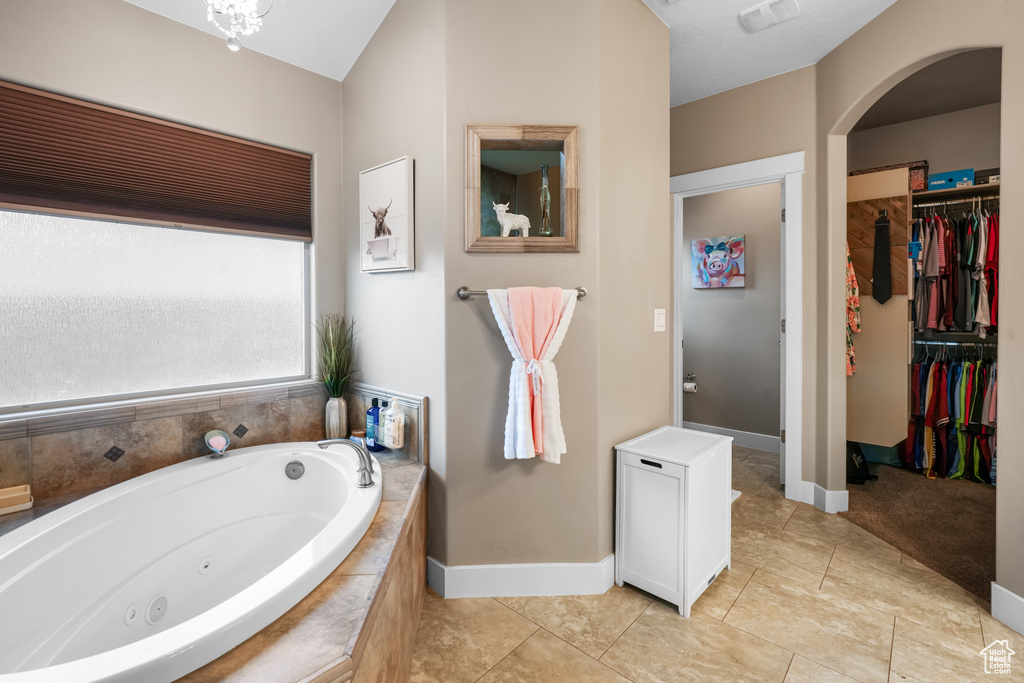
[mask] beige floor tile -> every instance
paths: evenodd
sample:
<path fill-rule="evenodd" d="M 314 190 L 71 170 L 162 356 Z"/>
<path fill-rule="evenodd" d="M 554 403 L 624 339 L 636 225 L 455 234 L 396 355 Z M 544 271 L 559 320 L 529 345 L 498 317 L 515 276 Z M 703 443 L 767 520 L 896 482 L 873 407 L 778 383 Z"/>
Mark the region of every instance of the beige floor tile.
<path fill-rule="evenodd" d="M 745 461 L 735 464 L 734 462 L 732 473 L 732 488 L 741 491 L 745 493 L 754 491 L 772 476 L 777 476 L 777 472 L 772 468 L 764 465 L 750 464 Z"/>
<path fill-rule="evenodd" d="M 830 593 L 847 598 L 881 611 L 913 621 L 971 643 L 977 643 L 979 648 L 983 646 L 979 612 L 972 595 L 953 583 L 929 570 L 901 564 L 879 563 L 872 566 L 847 561 L 840 557 L 833 558 L 821 588 Z"/>
<path fill-rule="evenodd" d="M 734 516 L 732 527 L 732 560 L 756 567 L 814 588 L 819 588 L 836 546 L 778 529 L 773 529 L 760 524 L 752 523 Z"/>
<path fill-rule="evenodd" d="M 746 463 L 771 467 L 776 474 L 780 471 L 780 454 L 761 450 L 754 449 L 750 455 L 745 460 Z"/>
<path fill-rule="evenodd" d="M 770 477 L 756 490 L 759 495 L 768 498 L 785 498 L 785 488 L 778 479 L 774 477 Z"/>
<path fill-rule="evenodd" d="M 839 515 L 826 513 L 810 505 L 802 505 L 793 512 L 784 530 L 843 547 L 860 551 L 860 555 L 899 564 L 901 555 L 900 551 Z"/>
<path fill-rule="evenodd" d="M 897 618 L 892 650 L 891 681 L 931 683 L 942 681 L 965 683 L 971 681 L 1020 680 L 1024 677 L 1013 671 L 1010 677 L 988 675 L 984 674 L 984 659 L 980 652 L 981 648 L 901 618 Z"/>
<path fill-rule="evenodd" d="M 459 599 L 445 600 L 428 588 L 415 646 L 410 681 L 414 683 L 467 683 L 475 681 L 534 633 L 539 627 L 495 600 L 488 598 Z"/>
<path fill-rule="evenodd" d="M 901 558 L 901 563 L 904 564 L 922 569 L 928 569 L 927 567 L 911 557 L 905 553 L 902 553 Z"/>
<path fill-rule="evenodd" d="M 624 677 L 543 629 L 539 630 L 494 667 L 481 679 L 479 683 L 565 683 L 576 681 L 591 683 L 630 683 Z"/>
<path fill-rule="evenodd" d="M 763 571 L 756 571 L 726 617 L 725 622 L 776 644 L 820 664 L 864 683 L 882 683 L 887 680 L 894 619 L 889 615 L 844 598 L 808 587 Z"/>
<path fill-rule="evenodd" d="M 1024 636 L 996 619 L 991 614 L 988 608 L 979 606 L 980 615 L 983 632 L 983 640 L 986 645 L 996 640 L 1008 640 L 1010 646 L 1018 655 L 1021 672 L 1024 673 Z"/>
<path fill-rule="evenodd" d="M 796 654 L 786 676 L 785 683 L 857 683 L 855 680 Z"/>
<path fill-rule="evenodd" d="M 694 612 L 687 620 L 670 607 L 655 601 L 625 632 L 602 657 L 600 661 L 638 683 L 657 682 L 680 682 L 697 683 L 705 681 L 722 683 L 783 681 L 793 653 L 703 614 Z"/>
<path fill-rule="evenodd" d="M 734 465 L 746 459 L 755 449 L 751 448 L 735 446 L 732 447 L 732 461 Z"/>
<path fill-rule="evenodd" d="M 746 491 L 732 503 L 732 513 L 733 519 L 741 518 L 778 529 L 783 529 L 800 503 L 787 499 L 783 496 L 778 496 L 762 493 L 763 486 L 752 491 Z"/>
<path fill-rule="evenodd" d="M 692 606 L 692 610 L 703 613 L 720 620 L 723 619 L 756 569 L 752 566 L 733 560 L 731 569 L 722 572 L 705 591 Z"/>
<path fill-rule="evenodd" d="M 630 587 L 614 586 L 602 595 L 507 598 L 497 598 L 503 604 L 593 657 L 599 657 L 645 609 L 652 602 L 650 597 Z"/>

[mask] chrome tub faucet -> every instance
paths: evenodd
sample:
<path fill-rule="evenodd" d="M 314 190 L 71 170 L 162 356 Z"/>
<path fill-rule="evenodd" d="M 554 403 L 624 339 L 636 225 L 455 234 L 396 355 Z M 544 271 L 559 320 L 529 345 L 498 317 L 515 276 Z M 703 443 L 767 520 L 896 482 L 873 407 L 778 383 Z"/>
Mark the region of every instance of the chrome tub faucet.
<path fill-rule="evenodd" d="M 321 449 L 326 449 L 330 446 L 336 444 L 341 444 L 346 445 L 356 450 L 359 461 L 359 479 L 357 485 L 360 488 L 366 488 L 374 486 L 374 482 L 372 478 L 373 464 L 368 450 L 362 444 L 346 439 L 327 439 L 316 442 Z"/>

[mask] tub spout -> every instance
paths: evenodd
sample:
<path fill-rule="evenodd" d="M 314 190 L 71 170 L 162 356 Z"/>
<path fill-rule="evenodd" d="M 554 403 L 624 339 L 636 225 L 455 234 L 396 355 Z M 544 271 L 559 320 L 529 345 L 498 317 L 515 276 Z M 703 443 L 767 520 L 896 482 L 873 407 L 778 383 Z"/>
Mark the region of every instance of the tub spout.
<path fill-rule="evenodd" d="M 326 449 L 330 446 L 336 444 L 341 444 L 346 445 L 356 450 L 359 461 L 359 480 L 357 484 L 358 488 L 366 488 L 374 486 L 372 478 L 372 473 L 373 467 L 371 457 L 365 447 L 360 444 L 348 439 L 327 439 L 316 442 L 321 449 Z"/>

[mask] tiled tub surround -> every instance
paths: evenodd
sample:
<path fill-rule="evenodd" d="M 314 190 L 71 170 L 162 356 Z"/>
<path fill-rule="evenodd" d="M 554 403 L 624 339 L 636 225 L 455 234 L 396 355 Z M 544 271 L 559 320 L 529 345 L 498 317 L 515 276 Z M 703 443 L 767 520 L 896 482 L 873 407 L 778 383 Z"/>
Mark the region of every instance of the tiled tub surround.
<path fill-rule="evenodd" d="M 0 489 L 30 483 L 36 502 L 79 492 L 106 487 L 171 464 L 209 453 L 204 441 L 206 431 L 221 429 L 230 434 L 232 448 L 275 443 L 318 440 L 324 438 L 324 409 L 328 397 L 321 383 L 311 381 L 297 385 L 72 413 L 62 415 L 0 421 Z M 425 431 L 426 398 L 393 392 L 406 412 L 406 441 L 399 453 L 427 463 Z M 382 388 L 353 382 L 353 394 L 345 396 L 351 406 L 369 405 L 369 398 L 391 396 Z M 124 453 L 115 459 L 104 456 L 115 447 Z M 350 407 L 351 426 L 358 427 L 356 410 Z"/>
<path fill-rule="evenodd" d="M 384 479 L 382 503 L 368 531 L 346 560 L 322 583 L 282 617 L 228 653 L 179 680 L 189 683 L 222 681 L 264 683 L 395 681 L 406 681 L 423 601 L 425 580 L 426 468 L 416 461 L 395 453 L 378 453 Z M 43 502 L 32 510 L 0 517 L 0 535 L 87 494 L 78 493 Z"/>
<path fill-rule="evenodd" d="M 294 441 L 310 441 L 324 438 L 323 422 L 326 393 L 320 383 L 309 382 L 299 385 L 80 412 L 61 415 L 0 422 L 0 488 L 30 483 L 34 498 L 38 501 L 113 485 L 153 470 L 208 453 L 203 437 L 210 429 L 221 429 L 231 434 L 231 448 Z M 114 461 L 104 456 L 113 446 L 125 452 Z M 240 437 L 233 433 L 241 424 L 247 431 Z"/>

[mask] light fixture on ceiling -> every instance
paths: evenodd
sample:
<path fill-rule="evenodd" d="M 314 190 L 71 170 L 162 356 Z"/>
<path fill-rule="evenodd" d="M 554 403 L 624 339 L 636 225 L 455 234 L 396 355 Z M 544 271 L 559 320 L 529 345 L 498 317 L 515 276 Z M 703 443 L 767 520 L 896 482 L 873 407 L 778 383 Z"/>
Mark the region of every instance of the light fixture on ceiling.
<path fill-rule="evenodd" d="M 259 30 L 264 16 L 269 12 L 273 5 L 273 0 L 226 0 L 202 0 L 207 7 L 207 17 L 227 38 L 226 42 L 229 49 L 237 52 L 241 46 L 238 36 L 247 36 L 251 35 Z"/>
<path fill-rule="evenodd" d="M 799 14 L 800 10 L 797 0 L 767 0 L 739 13 L 739 20 L 744 29 L 752 33 L 763 30 L 777 24 L 793 19 Z"/>

